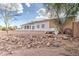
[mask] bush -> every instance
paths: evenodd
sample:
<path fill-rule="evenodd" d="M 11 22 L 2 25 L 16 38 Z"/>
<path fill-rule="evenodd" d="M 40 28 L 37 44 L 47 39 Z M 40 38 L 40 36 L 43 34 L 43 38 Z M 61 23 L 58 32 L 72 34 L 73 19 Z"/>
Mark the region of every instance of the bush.
<path fill-rule="evenodd" d="M 4 27 L 3 26 L 2 31 L 6 31 L 6 28 Z"/>
<path fill-rule="evenodd" d="M 15 30 L 11 27 L 9 27 L 9 30 Z"/>
<path fill-rule="evenodd" d="M 15 30 L 15 28 L 9 27 L 8 30 Z M 6 28 L 4 27 L 3 26 L 2 31 L 6 31 Z"/>
<path fill-rule="evenodd" d="M 64 34 L 67 34 L 72 36 L 73 34 L 72 29 L 68 28 L 67 27 L 64 31 Z"/>

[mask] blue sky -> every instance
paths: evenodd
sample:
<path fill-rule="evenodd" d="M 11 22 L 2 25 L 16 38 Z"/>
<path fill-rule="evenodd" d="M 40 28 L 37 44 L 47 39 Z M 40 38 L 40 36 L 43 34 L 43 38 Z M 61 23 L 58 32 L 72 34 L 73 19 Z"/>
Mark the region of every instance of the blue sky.
<path fill-rule="evenodd" d="M 11 19 L 10 24 L 19 26 L 20 25 L 28 22 L 29 21 L 33 21 L 35 18 L 36 20 L 36 18 L 38 15 L 37 11 L 41 8 L 43 8 L 45 6 L 41 3 L 31 3 L 29 7 L 27 6 L 25 5 L 27 4 L 22 3 L 23 9 L 23 13 L 22 13 L 18 16 L 15 17 L 16 19 L 12 21 Z M 4 23 L 2 19 L 1 18 L 0 21 L 0 25 L 2 25 L 3 27 Z"/>

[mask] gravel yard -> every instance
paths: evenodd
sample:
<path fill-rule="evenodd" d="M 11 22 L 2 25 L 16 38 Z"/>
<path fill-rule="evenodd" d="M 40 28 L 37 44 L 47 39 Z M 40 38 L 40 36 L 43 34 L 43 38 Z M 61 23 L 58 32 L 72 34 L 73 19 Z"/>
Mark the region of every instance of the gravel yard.
<path fill-rule="evenodd" d="M 45 32 L 39 31 L 9 31 L 9 34 L 7 38 L 6 32 L 2 32 L 1 30 L 0 35 L 0 55 L 3 56 L 8 56 L 6 55 L 10 56 L 8 55 L 13 56 L 62 56 L 60 55 L 65 56 L 71 56 L 76 55 L 74 56 L 79 56 L 79 38 L 75 38 L 69 37 L 65 35 L 63 35 L 63 36 L 59 34 L 60 35 L 55 36 L 54 34 L 45 34 Z"/>

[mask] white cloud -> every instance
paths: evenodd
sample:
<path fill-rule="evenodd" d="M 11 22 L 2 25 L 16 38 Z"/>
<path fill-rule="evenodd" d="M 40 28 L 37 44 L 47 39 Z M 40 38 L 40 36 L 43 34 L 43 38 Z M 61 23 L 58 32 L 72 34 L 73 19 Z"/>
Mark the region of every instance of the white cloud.
<path fill-rule="evenodd" d="M 18 13 L 23 13 L 23 10 L 20 10 L 16 13 L 20 14 Z"/>
<path fill-rule="evenodd" d="M 44 19 L 48 19 L 48 17 L 44 16 L 37 16 L 34 18 Z"/>
<path fill-rule="evenodd" d="M 54 10 L 53 9 L 51 14 L 51 11 L 50 11 L 45 8 L 40 8 L 40 9 L 36 11 L 38 15 L 34 18 L 38 18 L 46 19 L 50 18 L 56 18 L 56 14 Z M 60 15 L 61 16 L 64 14 Z M 52 17 L 51 16 L 52 14 Z"/>
<path fill-rule="evenodd" d="M 24 4 L 28 7 L 30 7 L 32 5 L 29 3 Z"/>
<path fill-rule="evenodd" d="M 39 13 L 37 14 L 39 15 L 34 18 L 37 18 L 48 19 L 50 17 L 51 13 L 49 12 L 44 8 L 41 8 L 35 12 Z"/>
<path fill-rule="evenodd" d="M 18 8 L 17 6 L 18 12 L 16 13 L 23 13 L 23 8 L 22 4 L 18 3 L 20 4 L 17 4 Z"/>
<path fill-rule="evenodd" d="M 5 9 L 9 11 L 17 11 L 17 13 L 23 13 L 23 7 L 21 3 L 3 3 L 5 4 L 0 4 L 0 9 L 5 10 Z"/>
<path fill-rule="evenodd" d="M 41 9 L 37 10 L 38 15 L 42 15 L 45 16 L 47 12 L 45 8 L 39 8 Z"/>

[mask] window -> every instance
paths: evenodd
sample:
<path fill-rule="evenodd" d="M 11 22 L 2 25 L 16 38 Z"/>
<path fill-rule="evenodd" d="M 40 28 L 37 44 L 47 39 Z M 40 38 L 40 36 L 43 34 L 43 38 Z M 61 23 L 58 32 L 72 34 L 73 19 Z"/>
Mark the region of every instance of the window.
<path fill-rule="evenodd" d="M 32 26 L 32 29 L 35 29 L 35 26 Z"/>
<path fill-rule="evenodd" d="M 24 29 L 26 29 L 26 26 L 24 26 Z"/>
<path fill-rule="evenodd" d="M 42 24 L 42 28 L 45 28 L 45 24 Z"/>
<path fill-rule="evenodd" d="M 37 28 L 39 28 L 39 25 L 37 25 Z"/>
<path fill-rule="evenodd" d="M 27 26 L 27 29 L 29 29 L 29 26 Z"/>

